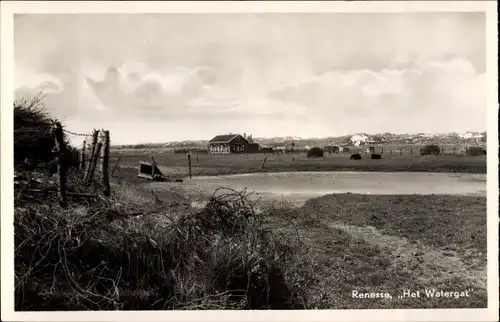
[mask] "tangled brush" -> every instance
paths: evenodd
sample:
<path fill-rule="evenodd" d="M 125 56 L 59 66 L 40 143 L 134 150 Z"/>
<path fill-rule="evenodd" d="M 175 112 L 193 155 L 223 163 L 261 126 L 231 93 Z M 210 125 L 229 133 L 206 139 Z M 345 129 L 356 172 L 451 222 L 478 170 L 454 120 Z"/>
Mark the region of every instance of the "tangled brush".
<path fill-rule="evenodd" d="M 74 204 L 64 209 L 52 204 L 31 204 L 15 209 L 15 240 L 16 310 L 89 310 L 240 309 L 297 309 L 302 290 L 294 289 L 292 265 L 296 244 L 291 240 L 285 240 L 266 226 L 265 215 L 255 212 L 255 204 L 249 201 L 245 193 L 222 188 L 213 197 L 204 209 L 175 218 L 167 214 L 168 210 L 154 214 L 149 210 L 128 205 L 118 200 L 97 199 L 90 205 Z M 120 222 L 131 222 L 132 218 L 143 223 L 139 228 L 116 224 Z M 157 216 L 151 225 L 145 225 L 153 214 Z"/>

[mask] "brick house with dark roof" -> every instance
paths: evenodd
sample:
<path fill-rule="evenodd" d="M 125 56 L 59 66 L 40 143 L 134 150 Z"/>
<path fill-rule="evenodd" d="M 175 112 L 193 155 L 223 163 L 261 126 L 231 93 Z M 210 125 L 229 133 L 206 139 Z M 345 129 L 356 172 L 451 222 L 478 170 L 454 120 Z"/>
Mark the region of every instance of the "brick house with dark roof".
<path fill-rule="evenodd" d="M 244 136 L 237 134 L 226 134 L 222 135 L 218 135 L 216 136 L 208 142 L 208 149 L 209 153 L 214 154 L 223 154 L 246 153 L 253 153 L 258 152 L 259 148 L 258 144 L 252 142 Z"/>

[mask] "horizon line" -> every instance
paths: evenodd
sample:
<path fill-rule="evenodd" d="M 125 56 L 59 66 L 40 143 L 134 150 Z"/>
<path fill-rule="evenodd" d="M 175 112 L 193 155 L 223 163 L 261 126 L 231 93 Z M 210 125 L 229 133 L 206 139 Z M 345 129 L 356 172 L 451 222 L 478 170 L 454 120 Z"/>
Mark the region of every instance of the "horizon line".
<path fill-rule="evenodd" d="M 298 140 L 311 140 L 334 139 L 349 136 L 360 135 L 362 134 L 371 136 L 388 134 L 391 135 L 418 135 L 420 134 L 437 136 L 438 135 L 446 135 L 462 133 L 470 132 L 475 133 L 482 133 L 486 134 L 488 130 L 478 131 L 467 130 L 463 132 L 438 132 L 434 133 L 428 132 L 415 132 L 403 133 L 383 132 L 373 133 L 360 132 L 352 134 L 348 134 L 333 136 L 311 137 L 304 137 L 288 135 L 282 136 L 252 136 L 252 140 L 261 139 L 267 139 L 290 138 L 295 138 Z M 185 142 L 208 141 L 211 139 L 195 139 L 175 140 L 159 142 L 149 142 L 129 143 L 115 144 L 112 146 L 125 145 L 152 145 L 157 144 L 176 143 Z M 231 133 L 235 135 L 243 135 L 240 133 Z M 215 134 L 218 135 L 225 135 L 223 134 Z M 226 134 L 231 134 L 229 133 L 225 133 Z"/>

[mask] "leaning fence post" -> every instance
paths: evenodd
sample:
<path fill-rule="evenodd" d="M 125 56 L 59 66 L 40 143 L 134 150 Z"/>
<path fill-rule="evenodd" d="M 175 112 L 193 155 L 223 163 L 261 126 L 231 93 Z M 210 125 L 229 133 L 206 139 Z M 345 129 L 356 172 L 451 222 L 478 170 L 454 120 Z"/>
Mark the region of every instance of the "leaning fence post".
<path fill-rule="evenodd" d="M 263 170 L 265 168 L 265 164 L 267 159 L 269 155 L 268 153 L 263 160 L 261 167 Z"/>
<path fill-rule="evenodd" d="M 153 156 L 151 156 L 152 164 L 152 173 L 151 173 L 153 180 L 155 175 L 156 174 L 155 171 L 156 164 Z"/>
<path fill-rule="evenodd" d="M 98 144 L 97 142 L 96 148 L 94 152 L 95 152 L 92 159 L 90 166 L 89 176 L 87 178 L 87 182 L 89 182 L 93 179 L 95 170 L 96 169 L 97 161 L 99 157 L 100 152 L 102 145 L 102 144 L 100 141 Z"/>
<path fill-rule="evenodd" d="M 109 146 L 110 140 L 109 135 L 109 131 L 106 130 L 102 132 L 104 136 L 103 139 L 104 143 L 103 144 L 103 149 L 101 167 L 102 183 L 104 188 L 103 192 L 104 196 L 108 197 L 110 196 L 110 192 L 109 169 Z"/>
<path fill-rule="evenodd" d="M 56 124 L 56 128 L 54 132 L 55 139 L 55 143 L 58 155 L 58 177 L 59 175 L 58 182 L 58 196 L 60 205 L 63 207 L 67 205 L 66 188 L 66 147 L 65 147 L 63 131 L 61 124 L 58 121 Z"/>
<path fill-rule="evenodd" d="M 92 161 L 93 163 L 98 137 L 98 131 L 94 129 L 92 135 L 92 143 L 90 148 L 90 152 L 89 161 L 87 164 L 87 168 L 85 172 L 84 179 L 84 181 L 88 181 L 89 179 L 90 174 L 92 166 Z"/>
<path fill-rule="evenodd" d="M 191 180 L 192 176 L 191 161 L 191 154 L 189 151 L 188 155 L 188 159 L 189 173 L 189 177 Z"/>
<path fill-rule="evenodd" d="M 86 157 L 85 151 L 86 153 L 86 142 L 84 139 L 82 149 L 80 155 L 80 165 L 79 167 L 81 171 L 84 171 L 85 167 Z"/>

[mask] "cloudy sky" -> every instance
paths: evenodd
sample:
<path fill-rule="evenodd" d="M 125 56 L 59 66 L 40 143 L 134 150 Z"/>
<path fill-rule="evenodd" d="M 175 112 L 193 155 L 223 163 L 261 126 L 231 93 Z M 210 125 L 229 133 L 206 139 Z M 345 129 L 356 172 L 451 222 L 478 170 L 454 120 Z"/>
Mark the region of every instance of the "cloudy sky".
<path fill-rule="evenodd" d="M 485 15 L 477 13 L 415 13 L 403 14 L 359 13 L 327 13 L 323 14 L 217 14 L 55 15 L 15 15 L 15 98 L 31 96 L 42 90 L 46 94 L 45 105 L 52 114 L 65 122 L 69 130 L 88 133 L 93 128 L 108 128 L 115 144 L 194 139 L 209 139 L 219 133 L 250 132 L 254 137 L 283 136 L 321 137 L 358 133 L 445 132 L 486 129 L 485 82 Z"/>

